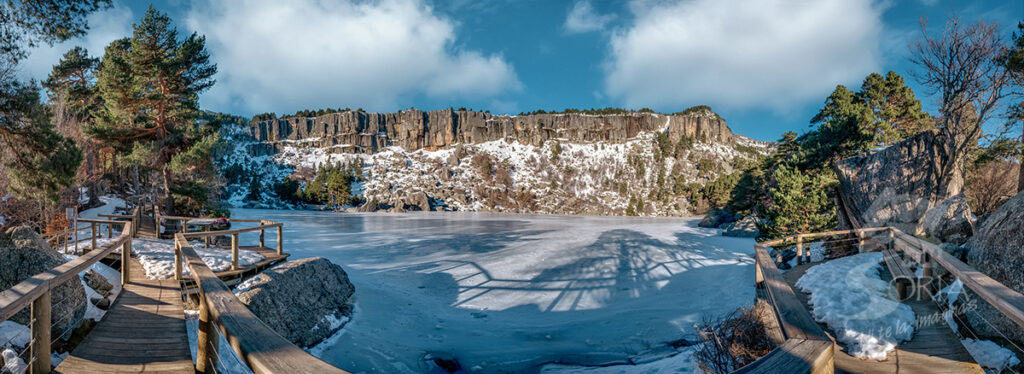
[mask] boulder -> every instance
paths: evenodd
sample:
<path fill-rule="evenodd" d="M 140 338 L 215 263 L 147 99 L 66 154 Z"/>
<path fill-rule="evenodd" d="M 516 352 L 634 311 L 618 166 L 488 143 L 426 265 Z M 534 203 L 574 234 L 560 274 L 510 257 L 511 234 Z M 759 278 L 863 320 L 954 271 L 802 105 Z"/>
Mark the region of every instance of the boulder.
<path fill-rule="evenodd" d="M 351 314 L 350 300 L 354 292 L 354 287 L 341 267 L 321 257 L 316 257 L 286 262 L 265 271 L 239 284 L 235 291 L 238 297 L 253 313 L 274 330 L 292 342 L 303 347 L 314 346 L 340 329 Z"/>
<path fill-rule="evenodd" d="M 1010 199 L 989 216 L 977 229 L 976 233 L 969 241 L 967 245 L 970 249 L 967 254 L 968 264 L 1006 286 L 1024 294 L 1024 255 L 1024 232 L 1021 228 L 1021 224 L 1024 220 L 1024 191 Z M 987 303 L 979 300 L 977 314 L 967 313 L 972 325 L 982 333 L 992 337 L 999 336 L 983 319 L 989 321 L 1000 331 L 1019 341 L 1024 341 L 1024 330 L 1002 315 Z"/>
<path fill-rule="evenodd" d="M 379 210 L 379 204 L 375 201 L 369 201 L 360 206 L 356 209 L 356 212 L 375 212 Z"/>
<path fill-rule="evenodd" d="M 735 215 L 724 210 L 717 209 L 711 211 L 702 219 L 698 225 L 699 227 L 710 228 L 719 228 L 725 224 L 731 223 L 736 221 Z"/>
<path fill-rule="evenodd" d="M 62 256 L 54 250 L 33 230 L 26 226 L 10 228 L 5 234 L 0 234 L 0 289 L 7 289 L 35 275 L 49 270 L 66 262 Z M 52 288 L 51 293 L 52 306 L 51 313 L 53 320 L 51 327 L 51 336 L 56 337 L 79 325 L 86 311 L 87 303 L 85 290 L 78 278 L 73 278 Z M 13 316 L 10 320 L 28 326 L 30 319 L 29 308 L 25 308 Z"/>
<path fill-rule="evenodd" d="M 411 193 L 404 198 L 401 205 L 405 211 L 430 211 L 431 209 L 430 199 L 425 192 L 420 191 Z"/>
<path fill-rule="evenodd" d="M 747 237 L 754 238 L 760 235 L 758 225 L 760 221 L 756 215 L 749 215 L 736 222 L 727 224 L 723 228 L 722 236 L 743 237 Z"/>
<path fill-rule="evenodd" d="M 82 278 L 86 283 L 86 285 L 94 290 L 99 294 L 105 297 L 109 296 L 114 286 L 104 277 L 93 270 L 87 270 Z"/>
<path fill-rule="evenodd" d="M 840 229 L 849 229 L 853 226 L 846 220 L 847 212 L 864 227 L 892 226 L 912 235 L 926 234 L 923 219 L 926 213 L 949 198 L 962 192 L 964 180 L 962 173 L 947 171 L 959 169 L 940 161 L 946 158 L 946 137 L 937 130 L 929 130 L 876 152 L 863 153 L 837 162 L 833 165 L 839 182 L 839 200 L 836 205 Z"/>
<path fill-rule="evenodd" d="M 972 222 L 970 208 L 963 194 L 958 194 L 944 200 L 940 203 L 927 211 L 923 219 L 923 228 L 925 233 L 944 242 L 954 242 L 961 244 L 974 233 L 974 227 Z"/>

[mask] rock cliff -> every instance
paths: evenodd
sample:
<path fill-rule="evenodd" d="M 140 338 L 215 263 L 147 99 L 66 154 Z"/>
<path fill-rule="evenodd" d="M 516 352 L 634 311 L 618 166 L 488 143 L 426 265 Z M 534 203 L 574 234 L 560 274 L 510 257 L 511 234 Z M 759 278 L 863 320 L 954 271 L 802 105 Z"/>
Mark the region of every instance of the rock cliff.
<path fill-rule="evenodd" d="M 612 115 L 565 114 L 537 114 L 514 116 L 489 114 L 485 112 L 453 110 L 422 111 L 413 109 L 394 113 L 370 113 L 355 111 L 328 114 L 316 117 L 298 117 L 250 123 L 249 134 L 258 140 L 279 147 L 301 145 L 320 148 L 335 147 L 338 152 L 371 154 L 389 146 L 398 146 L 407 151 L 425 150 L 433 151 L 457 144 L 474 144 L 503 139 L 513 139 L 523 144 L 539 146 L 547 141 L 557 139 L 575 142 L 606 142 L 621 143 L 634 138 L 641 132 L 666 129 L 673 143 L 684 137 L 733 145 L 733 135 L 723 119 L 710 112 L 687 115 L 661 115 L 650 113 L 636 113 Z"/>
<path fill-rule="evenodd" d="M 323 165 L 349 165 L 356 162 L 362 166 L 364 180 L 351 186 L 351 191 L 368 203 L 350 210 L 377 211 L 447 210 L 569 214 L 673 216 L 690 215 L 702 209 L 692 193 L 719 176 L 732 173 L 774 150 L 774 145 L 733 134 L 723 120 L 709 109 L 681 115 L 634 112 L 610 115 L 568 114 L 493 115 L 483 112 L 443 110 L 429 112 L 411 110 L 394 113 L 341 112 L 319 116 L 253 122 L 247 125 L 223 127 L 221 136 L 230 145 L 216 161 L 222 171 L 231 171 L 225 200 L 237 207 L 283 207 L 273 188 L 286 177 L 303 183 L 312 179 Z"/>

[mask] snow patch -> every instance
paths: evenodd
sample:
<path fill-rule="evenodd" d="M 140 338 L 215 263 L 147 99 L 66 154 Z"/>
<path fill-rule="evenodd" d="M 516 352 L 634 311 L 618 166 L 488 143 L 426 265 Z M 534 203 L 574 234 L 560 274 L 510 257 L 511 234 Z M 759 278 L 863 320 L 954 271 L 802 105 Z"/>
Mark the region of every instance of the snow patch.
<path fill-rule="evenodd" d="M 1010 350 L 988 340 L 975 340 L 970 338 L 961 340 L 964 346 L 979 365 L 987 369 L 992 369 L 997 373 L 1002 372 L 1004 368 L 1013 367 L 1021 363 L 1020 359 Z"/>
<path fill-rule="evenodd" d="M 825 323 L 836 332 L 836 339 L 848 345 L 853 357 L 885 360 L 888 352 L 894 350 L 899 342 L 912 339 L 916 318 L 910 307 L 887 298 L 890 286 L 880 278 L 882 253 L 872 252 L 844 257 L 813 266 L 797 281 L 796 286 L 809 294 L 813 317 L 819 322 Z"/>
<path fill-rule="evenodd" d="M 145 238 L 137 238 L 132 240 L 132 251 L 142 264 L 148 278 L 153 279 L 168 279 L 174 276 L 174 264 L 175 258 L 173 241 Z M 192 242 L 192 246 L 210 269 L 216 272 L 229 270 L 231 266 L 231 250 L 219 248 L 204 248 L 203 242 Z M 265 258 L 256 251 L 239 249 L 239 266 L 245 266 L 257 263 Z M 184 266 L 182 271 L 183 275 L 190 274 L 188 267 Z"/>

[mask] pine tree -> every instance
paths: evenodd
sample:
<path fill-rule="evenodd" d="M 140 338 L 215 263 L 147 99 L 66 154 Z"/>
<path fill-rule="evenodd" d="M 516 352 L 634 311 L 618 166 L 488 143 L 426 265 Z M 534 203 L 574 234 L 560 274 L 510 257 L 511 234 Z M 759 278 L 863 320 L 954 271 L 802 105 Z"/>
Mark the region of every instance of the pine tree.
<path fill-rule="evenodd" d="M 35 198 L 43 197 L 53 201 L 57 201 L 59 190 L 73 184 L 75 172 L 82 159 L 81 151 L 69 140 L 58 135 L 50 121 L 50 112 L 41 102 L 39 93 L 34 82 L 24 83 L 18 81 L 15 76 L 18 63 L 28 56 L 28 50 L 41 44 L 52 44 L 85 34 L 88 28 L 87 17 L 90 13 L 110 6 L 110 0 L 12 0 L 0 2 L 0 62 L 0 142 L 4 147 L 0 152 L 14 193 L 20 196 Z"/>
<path fill-rule="evenodd" d="M 64 101 L 78 119 L 85 119 L 92 112 L 100 109 L 101 103 L 95 82 L 95 72 L 99 65 L 99 59 L 90 57 L 85 49 L 80 47 L 75 47 L 63 55 L 60 61 L 53 68 L 46 81 L 41 84 L 48 90 L 51 101 Z"/>
<path fill-rule="evenodd" d="M 174 208 L 173 191 L 175 173 L 188 172 L 193 165 L 186 162 L 173 163 L 175 157 L 195 146 L 209 146 L 217 142 L 210 141 L 211 134 L 196 127 L 195 120 L 198 115 L 198 94 L 215 84 L 212 77 L 216 72 L 216 65 L 211 63 L 205 47 L 205 38 L 194 33 L 184 39 L 180 39 L 168 16 L 150 6 L 142 20 L 133 26 L 133 37 L 114 41 L 107 47 L 97 75 L 100 94 L 105 103 L 104 110 L 97 117 L 97 122 L 86 129 L 87 134 L 98 140 L 116 145 L 122 153 L 129 153 L 131 162 L 161 173 L 166 212 L 173 214 Z"/>
<path fill-rule="evenodd" d="M 914 135 L 920 132 L 934 127 L 934 123 L 927 113 L 923 111 L 921 103 L 916 97 L 912 89 L 906 85 L 904 79 L 893 71 L 889 71 L 884 78 L 879 73 L 873 73 L 866 77 L 857 96 L 859 101 L 870 107 L 875 116 L 875 121 L 865 129 L 874 135 L 874 141 L 876 145 L 887 146 Z"/>
<path fill-rule="evenodd" d="M 1024 87 L 1024 22 L 1018 23 L 1018 32 L 1013 33 L 1013 40 L 1012 44 L 1002 60 L 1002 62 L 1008 72 L 1013 83 L 1019 89 Z M 1008 117 L 1022 125 L 1022 130 L 1024 130 L 1024 95 L 1016 95 L 1017 102 L 1010 106 Z M 1017 192 L 1024 191 L 1024 132 L 1019 140 L 1020 148 L 1020 155 L 1019 162 L 1021 166 L 1019 169 Z"/>
<path fill-rule="evenodd" d="M 810 174 L 790 166 L 782 166 L 773 173 L 772 178 L 777 185 L 770 193 L 774 208 L 769 211 L 768 217 L 771 224 L 763 228 L 762 236 L 774 238 L 799 233 L 827 231 L 835 227 L 837 223 L 834 207 L 826 191 L 832 190 L 837 182 L 833 173 L 829 172 Z"/>
<path fill-rule="evenodd" d="M 0 140 L 10 157 L 4 157 L 13 192 L 22 197 L 43 198 L 56 202 L 60 190 L 72 184 L 78 167 L 82 160 L 82 154 L 74 142 L 57 134 L 51 123 L 49 110 L 40 100 L 38 88 L 15 81 L 1 81 L 0 86 Z"/>

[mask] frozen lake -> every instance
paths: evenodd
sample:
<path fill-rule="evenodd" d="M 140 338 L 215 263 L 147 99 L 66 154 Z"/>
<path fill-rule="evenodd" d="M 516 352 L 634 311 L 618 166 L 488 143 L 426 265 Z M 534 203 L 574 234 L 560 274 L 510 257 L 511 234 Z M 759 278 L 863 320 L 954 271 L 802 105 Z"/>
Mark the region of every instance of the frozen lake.
<path fill-rule="evenodd" d="M 754 297 L 753 240 L 720 236 L 719 230 L 697 228 L 698 219 L 449 213 L 363 214 L 296 211 L 233 209 L 233 218 L 258 218 L 284 222 L 285 250 L 295 258 L 322 256 L 344 267 L 356 289 L 355 315 L 334 343 L 319 353 L 324 360 L 351 372 L 440 372 L 425 356 L 455 357 L 468 372 L 538 371 L 544 363 L 558 362 L 592 365 L 618 361 L 651 352 L 665 352 L 665 343 L 683 338 L 694 339 L 694 326 L 706 315 L 718 315 L 752 303 Z"/>

